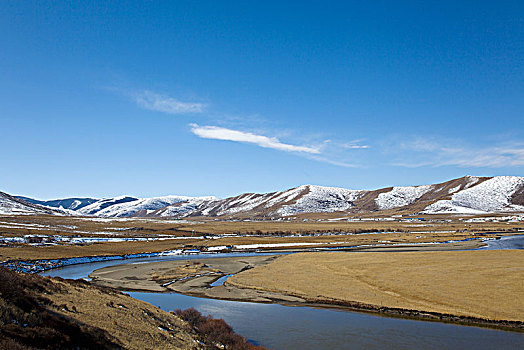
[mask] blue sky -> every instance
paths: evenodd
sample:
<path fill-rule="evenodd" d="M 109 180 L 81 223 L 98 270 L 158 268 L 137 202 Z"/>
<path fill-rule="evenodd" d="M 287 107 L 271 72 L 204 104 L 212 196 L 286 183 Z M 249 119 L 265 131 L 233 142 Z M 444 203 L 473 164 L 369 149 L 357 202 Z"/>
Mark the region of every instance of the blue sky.
<path fill-rule="evenodd" d="M 73 196 L 105 197 L 123 194 L 150 196 L 173 194 L 230 196 L 241 193 L 281 190 L 308 183 L 359 189 L 432 183 L 466 175 L 524 175 L 524 4 L 520 1 L 347 1 L 339 2 L 225 1 L 61 2 L 4 1 L 0 2 L 0 191 L 42 198 Z"/>

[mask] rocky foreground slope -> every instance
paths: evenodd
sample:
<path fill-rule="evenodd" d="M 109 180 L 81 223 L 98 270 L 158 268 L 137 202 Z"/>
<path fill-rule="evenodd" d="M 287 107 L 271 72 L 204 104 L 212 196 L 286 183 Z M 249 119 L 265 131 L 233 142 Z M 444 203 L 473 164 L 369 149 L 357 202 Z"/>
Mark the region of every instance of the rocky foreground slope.
<path fill-rule="evenodd" d="M 265 348 L 250 344 L 245 338 L 235 333 L 232 328 L 222 320 L 204 316 L 193 309 L 183 311 L 177 310 L 177 315 L 163 311 L 149 304 L 108 288 L 98 287 L 84 280 L 67 280 L 14 272 L 0 266 L 0 349 L 26 350 L 41 349 L 210 349 L 261 350 Z"/>
<path fill-rule="evenodd" d="M 66 280 L 45 278 L 35 275 L 21 274 L 0 267 L 0 349 L 143 349 L 160 347 L 164 349 L 198 349 L 205 348 L 198 343 L 198 338 L 180 318 L 118 292 L 93 286 L 82 280 Z"/>
<path fill-rule="evenodd" d="M 221 199 L 214 197 L 194 197 L 172 196 L 149 198 L 140 198 L 125 196 L 97 200 L 90 204 L 80 207 L 72 213 L 79 215 L 91 215 L 103 217 L 127 217 L 131 216 L 184 218 L 188 217 L 245 218 L 278 218 L 310 214 L 331 213 L 350 214 L 383 213 L 388 215 L 401 214 L 473 214 L 524 211 L 524 177 L 512 176 L 482 177 L 466 176 L 437 184 L 400 187 L 390 187 L 374 190 L 353 190 L 341 188 L 304 185 L 284 191 L 260 194 L 256 193 L 245 193 L 238 196 Z M 4 202 L 0 202 L 0 213 L 43 213 L 42 207 L 19 208 L 25 202 L 4 193 Z M 44 207 L 52 214 L 60 214 L 65 212 L 56 212 L 56 208 Z M 17 200 L 10 208 L 5 198 Z"/>

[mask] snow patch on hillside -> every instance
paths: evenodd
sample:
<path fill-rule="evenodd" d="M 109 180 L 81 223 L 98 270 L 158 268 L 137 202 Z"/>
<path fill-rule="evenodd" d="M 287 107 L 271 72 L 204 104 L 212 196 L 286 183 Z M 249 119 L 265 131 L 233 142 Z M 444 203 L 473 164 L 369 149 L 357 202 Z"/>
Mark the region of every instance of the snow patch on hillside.
<path fill-rule="evenodd" d="M 487 212 L 478 210 L 458 205 L 454 204 L 451 200 L 440 200 L 430 205 L 424 209 L 421 213 L 428 214 L 446 213 L 451 214 L 482 214 Z"/>
<path fill-rule="evenodd" d="M 459 185 L 457 186 L 452 188 L 448 190 L 448 193 L 451 194 L 457 192 L 459 189 L 460 191 L 461 185 Z"/>
<path fill-rule="evenodd" d="M 240 212 L 245 212 L 249 211 L 262 204 L 267 200 L 268 194 L 261 195 L 252 193 L 245 196 L 240 197 L 235 200 L 230 202 L 226 202 L 222 205 L 218 207 L 217 215 L 231 215 Z"/>
<path fill-rule="evenodd" d="M 306 190 L 310 191 L 301 197 L 293 204 L 285 205 L 276 212 L 279 214 L 285 216 L 294 215 L 300 213 L 311 213 L 345 211 L 352 207 L 354 201 L 362 196 L 367 191 L 354 190 L 332 187 L 326 187 L 310 185 L 305 185 L 296 189 Z"/>
<path fill-rule="evenodd" d="M 469 188 L 473 186 L 479 182 L 480 178 L 475 176 L 468 176 L 470 175 L 466 176 L 468 182 L 465 186 L 464 189 L 465 189 Z"/>
<path fill-rule="evenodd" d="M 43 206 L 30 203 L 19 200 L 6 194 L 0 193 L 0 215 L 32 215 L 41 214 L 64 215 L 69 215 L 71 211 L 52 208 L 50 208 Z"/>
<path fill-rule="evenodd" d="M 75 210 L 83 204 L 82 201 L 78 200 L 74 200 L 70 206 L 69 209 L 74 210 Z"/>
<path fill-rule="evenodd" d="M 161 217 L 171 217 L 175 216 L 184 217 L 190 215 L 194 212 L 198 210 L 203 204 L 215 201 L 218 198 L 214 197 L 197 197 L 186 201 L 175 203 L 174 205 L 170 205 L 157 212 L 157 215 Z"/>
<path fill-rule="evenodd" d="M 299 187 L 282 192 L 279 192 L 274 195 L 273 198 L 269 199 L 264 207 L 268 208 L 272 207 L 276 205 L 289 202 L 304 194 L 308 190 L 308 186 L 299 186 Z"/>
<path fill-rule="evenodd" d="M 386 210 L 405 206 L 410 204 L 414 202 L 434 187 L 433 185 L 421 185 L 423 186 L 395 187 L 391 191 L 379 194 L 375 200 L 377 207 L 381 210 Z"/>
<path fill-rule="evenodd" d="M 15 202 L 14 203 L 10 203 L 2 198 L 0 198 L 0 215 L 28 215 L 37 214 L 37 211 L 33 210 L 31 210 L 27 207 Z"/>
<path fill-rule="evenodd" d="M 441 200 L 434 203 L 424 209 L 423 213 L 449 213 L 451 212 L 462 213 L 493 212 L 506 211 L 524 211 L 524 206 L 511 204 L 511 197 L 520 187 L 524 186 L 524 177 L 510 176 L 497 176 L 472 187 L 465 189 L 454 194 L 450 200 Z"/>
<path fill-rule="evenodd" d="M 198 200 L 207 200 L 214 199 L 214 197 L 197 197 L 175 196 L 170 196 L 147 198 L 137 198 L 126 196 L 121 196 L 106 200 L 101 200 L 79 210 L 82 214 L 94 215 L 102 217 L 125 217 L 130 216 L 141 211 L 149 212 L 163 208 L 176 203 L 188 201 L 188 202 Z"/>

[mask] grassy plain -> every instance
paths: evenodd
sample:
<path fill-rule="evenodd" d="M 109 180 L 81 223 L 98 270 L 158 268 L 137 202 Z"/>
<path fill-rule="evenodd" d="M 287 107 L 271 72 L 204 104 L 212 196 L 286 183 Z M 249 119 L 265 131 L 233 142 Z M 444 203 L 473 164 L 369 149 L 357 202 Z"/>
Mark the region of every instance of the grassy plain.
<path fill-rule="evenodd" d="M 326 300 L 367 304 L 386 307 L 425 311 L 495 320 L 524 321 L 524 250 L 500 250 L 498 251 L 470 251 L 363 253 L 303 253 L 281 256 L 269 264 L 239 273 L 229 278 L 225 284 L 243 288 L 256 289 L 302 297 L 309 301 Z"/>
<path fill-rule="evenodd" d="M 11 216 L 0 216 L 0 235 L 51 234 L 82 236 L 89 236 L 95 234 L 102 236 L 121 234 L 127 236 L 170 235 L 182 237 L 211 234 L 221 235 L 228 234 L 265 234 L 272 235 L 329 232 L 340 232 L 355 233 L 365 231 L 444 231 L 465 232 L 472 231 L 479 232 L 524 230 L 524 222 L 520 221 L 512 222 L 508 221 L 500 222 L 489 221 L 481 222 L 467 222 L 472 217 L 463 217 L 451 215 L 445 216 L 428 216 L 422 221 L 413 222 L 399 221 L 354 221 L 350 222 L 346 220 L 332 221 L 322 221 L 310 219 L 306 221 L 299 220 L 281 221 L 237 221 L 201 220 L 177 220 L 134 218 L 116 219 L 51 216 L 9 215 Z M 496 214 L 489 217 L 497 217 Z"/>
<path fill-rule="evenodd" d="M 221 246 L 279 244 L 288 244 L 299 243 L 301 249 L 325 246 L 334 247 L 340 246 L 377 245 L 383 246 L 413 243 L 420 243 L 443 242 L 451 240 L 462 240 L 472 238 L 481 238 L 471 233 L 432 233 L 428 234 L 408 233 L 399 233 L 338 235 L 290 237 L 267 236 L 257 237 L 227 237 L 212 239 L 186 239 L 182 240 L 174 239 L 168 240 L 117 242 L 113 243 L 98 243 L 82 245 L 51 245 L 37 246 L 26 244 L 19 244 L 0 246 L 0 261 L 13 260 L 28 260 L 65 258 L 89 256 L 106 256 L 141 253 L 157 252 L 187 248 L 207 248 Z M 292 249 L 293 247 L 280 247 L 281 249 Z M 494 237 L 498 235 L 488 235 L 482 237 Z M 278 247 L 271 247 L 271 251 L 280 248 Z M 480 244 L 479 240 L 473 244 Z"/>
<path fill-rule="evenodd" d="M 169 250 L 197 248 L 204 251 L 208 247 L 262 244 L 300 243 L 300 248 L 306 248 L 305 243 L 310 243 L 312 248 L 323 244 L 331 247 L 340 246 L 371 245 L 396 245 L 408 243 L 425 243 L 486 237 L 493 237 L 524 231 L 524 222 L 499 221 L 471 222 L 470 217 L 464 218 L 452 216 L 446 217 L 430 217 L 415 222 L 395 221 L 364 221 L 350 222 L 346 220 L 336 221 L 301 220 L 281 221 L 258 221 L 172 220 L 133 218 L 115 219 L 45 216 L 1 216 L 0 221 L 0 261 L 50 259 L 86 256 L 101 256 L 156 252 Z M 115 239 L 143 239 L 134 241 L 71 244 L 55 237 Z M 2 242 L 2 238 L 13 239 L 19 237 L 28 237 L 37 243 L 19 242 Z M 379 234 L 359 234 L 370 232 L 383 232 Z M 44 244 L 40 244 L 37 240 L 44 240 Z"/>

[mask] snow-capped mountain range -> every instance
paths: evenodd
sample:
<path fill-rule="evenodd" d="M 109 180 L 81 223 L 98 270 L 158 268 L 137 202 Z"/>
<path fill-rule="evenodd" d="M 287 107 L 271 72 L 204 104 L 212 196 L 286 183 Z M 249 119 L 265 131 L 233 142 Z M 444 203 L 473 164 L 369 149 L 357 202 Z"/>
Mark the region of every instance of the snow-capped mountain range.
<path fill-rule="evenodd" d="M 197 217 L 239 218 L 274 218 L 327 213 L 339 213 L 343 214 L 378 212 L 386 214 L 414 213 L 429 214 L 476 214 L 500 212 L 524 212 L 524 177 L 510 176 L 484 177 L 467 176 L 438 184 L 400 187 L 391 187 L 375 190 L 353 190 L 341 188 L 305 185 L 284 191 L 260 194 L 248 193 L 228 198 L 171 196 L 148 198 L 140 198 L 125 196 L 104 199 L 82 198 L 73 198 L 51 201 L 40 201 L 27 198 L 20 199 L 0 192 L 0 214 L 42 214 L 114 217 L 170 217 L 174 218 Z"/>
<path fill-rule="evenodd" d="M 147 198 L 138 198 L 126 196 L 99 200 L 78 210 L 79 213 L 85 215 L 92 215 L 106 217 L 118 217 L 141 216 L 146 216 L 156 210 L 170 206 L 178 203 L 182 203 L 186 206 L 196 205 L 208 201 L 217 200 L 217 197 L 197 197 L 171 196 Z"/>
<path fill-rule="evenodd" d="M 95 198 L 71 198 L 43 201 L 21 196 L 16 196 L 16 198 L 32 203 L 51 207 L 67 209 L 74 210 L 78 210 L 82 208 L 99 200 Z"/>
<path fill-rule="evenodd" d="M 49 215 L 66 215 L 71 214 L 66 210 L 41 205 L 32 203 L 15 197 L 3 192 L 0 192 L 0 215 L 32 215 L 36 214 Z"/>

